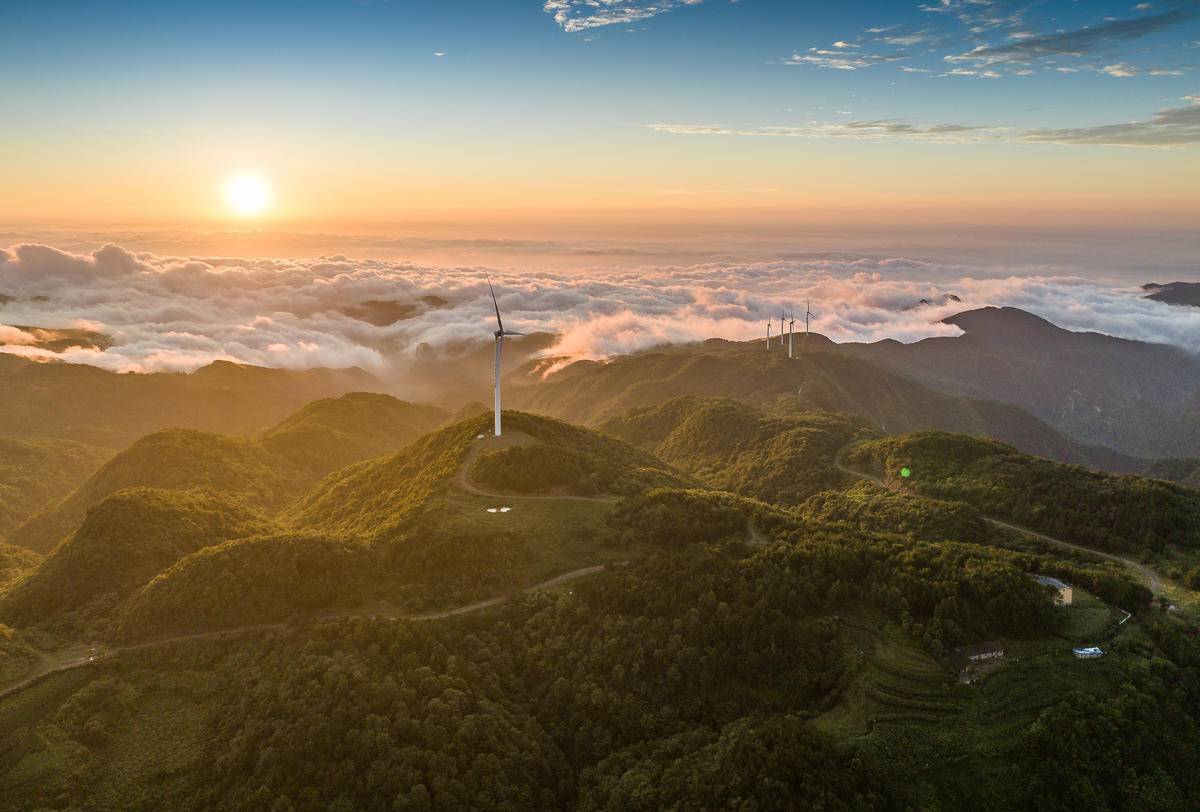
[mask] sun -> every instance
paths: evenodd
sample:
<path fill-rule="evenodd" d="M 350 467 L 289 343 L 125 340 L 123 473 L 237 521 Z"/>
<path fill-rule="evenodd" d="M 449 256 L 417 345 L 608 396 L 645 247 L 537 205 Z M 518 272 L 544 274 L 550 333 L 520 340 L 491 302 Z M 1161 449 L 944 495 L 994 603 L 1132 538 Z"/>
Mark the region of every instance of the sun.
<path fill-rule="evenodd" d="M 270 188 L 264 179 L 258 176 L 250 174 L 242 174 L 230 178 L 225 185 L 225 192 L 226 202 L 229 208 L 234 214 L 244 217 L 250 217 L 258 215 L 267 209 L 271 201 Z"/>

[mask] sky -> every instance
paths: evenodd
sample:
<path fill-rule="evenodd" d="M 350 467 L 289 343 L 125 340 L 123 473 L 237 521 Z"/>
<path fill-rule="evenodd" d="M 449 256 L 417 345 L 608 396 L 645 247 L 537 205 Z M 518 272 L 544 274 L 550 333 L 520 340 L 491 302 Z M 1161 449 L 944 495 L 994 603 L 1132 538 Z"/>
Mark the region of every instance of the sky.
<path fill-rule="evenodd" d="M 484 269 L 489 269 L 514 327 L 559 335 L 551 354 L 599 359 L 668 341 L 759 337 L 766 317 L 813 299 L 817 329 L 838 341 L 954 335 L 943 317 L 987 304 L 1023 307 L 1063 326 L 1200 349 L 1200 311 L 1145 300 L 1141 283 L 1200 279 L 1200 0 L 890 0 L 886 2 L 727 0 L 0 0 L 0 352 L 90 364 L 120 371 L 190 371 L 218 359 L 285 367 L 358 365 L 398 382 L 418 359 L 491 341 Z M 111 338 L 111 347 L 50 352 L 35 328 L 91 330 Z M 411 317 L 380 326 L 360 316 L 381 301 L 413 310 Z"/>
<path fill-rule="evenodd" d="M 1197 2 L 1078 0 L 948 0 L 857 2 L 787 0 L 198 0 L 194 2 L 5 0 L 0 9 L 0 227 L 224 229 L 312 233 L 513 237 L 705 235 L 716 226 L 750 240 L 780 229 L 1072 228 L 1193 234 L 1200 215 L 1200 6 Z M 249 214 L 228 193 L 238 176 L 259 184 L 267 202 Z"/>

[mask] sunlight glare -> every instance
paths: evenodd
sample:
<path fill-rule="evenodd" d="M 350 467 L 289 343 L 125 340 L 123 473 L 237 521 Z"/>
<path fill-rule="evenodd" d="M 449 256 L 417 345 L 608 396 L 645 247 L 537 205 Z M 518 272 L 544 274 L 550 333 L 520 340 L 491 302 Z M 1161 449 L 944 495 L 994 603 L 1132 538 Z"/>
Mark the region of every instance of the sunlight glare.
<path fill-rule="evenodd" d="M 225 189 L 226 202 L 230 210 L 239 216 L 248 217 L 260 214 L 266 209 L 270 201 L 270 191 L 268 185 L 260 176 L 245 174 L 233 177 L 227 183 Z"/>

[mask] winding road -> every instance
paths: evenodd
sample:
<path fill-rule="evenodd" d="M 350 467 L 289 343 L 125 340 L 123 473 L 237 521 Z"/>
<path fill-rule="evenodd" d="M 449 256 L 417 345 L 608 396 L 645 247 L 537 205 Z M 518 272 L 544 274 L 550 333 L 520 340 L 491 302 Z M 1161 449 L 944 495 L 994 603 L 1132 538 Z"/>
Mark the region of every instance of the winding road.
<path fill-rule="evenodd" d="M 115 647 L 93 648 L 95 653 L 53 664 L 48 661 L 46 665 L 20 681 L 0 689 L 0 699 L 19 692 L 48 676 L 100 663 L 128 653 L 160 647 L 183 641 L 209 640 L 288 628 L 287 622 L 243 626 L 224 630 L 186 634 Z M 315 618 L 315 622 L 354 618 L 382 618 L 420 622 L 434 621 L 473 613 L 503 604 L 513 597 L 514 593 L 432 613 L 420 614 L 405 614 L 382 611 L 365 613 L 349 612 L 326 615 Z M 523 594 L 554 588 L 579 578 L 598 573 L 606 569 L 609 565 L 599 564 L 568 571 L 521 590 Z"/>
<path fill-rule="evenodd" d="M 88 654 L 56 663 L 51 659 L 43 659 L 43 667 L 16 683 L 0 688 L 0 699 L 19 692 L 50 675 L 80 668 L 106 661 L 124 654 L 191 640 L 204 640 L 287 628 L 288 623 L 281 622 L 238 627 L 231 629 L 180 635 L 116 647 L 94 648 Z M 490 447 L 503 447 L 537 441 L 517 431 L 499 441 L 491 437 L 476 439 L 458 471 L 457 484 L 467 493 L 491 499 L 510 501 L 549 501 L 603 503 L 612 504 L 620 500 L 617 496 L 527 495 L 494 493 L 480 488 L 469 479 L 469 470 L 479 454 Z M 419 622 L 433 621 L 478 612 L 504 603 L 513 596 L 504 595 L 437 612 L 421 614 L 403 614 L 386 612 L 334 614 L 320 617 L 320 621 L 360 617 L 381 617 Z M 601 564 L 571 570 L 524 589 L 524 593 L 553 588 L 578 578 L 604 571 L 608 565 Z"/>
<path fill-rule="evenodd" d="M 460 488 L 471 494 L 497 500 L 542 501 L 558 501 L 604 503 L 612 504 L 619 501 L 621 497 L 611 496 L 543 495 L 527 495 L 491 492 L 478 487 L 470 480 L 469 471 L 474 462 L 483 451 L 489 450 L 488 445 L 498 449 L 523 444 L 534 439 L 526 435 L 517 434 L 515 442 L 501 443 L 504 439 L 509 438 L 510 434 L 503 434 L 500 442 L 493 437 L 476 438 L 473 443 L 458 473 L 457 482 Z"/>
<path fill-rule="evenodd" d="M 983 519 L 994 526 L 1017 532 L 1054 546 L 1121 564 L 1140 575 L 1154 595 L 1165 595 L 1164 580 L 1157 572 L 1138 562 L 1114 554 L 1101 551 L 1064 541 L 1018 525 L 992 517 L 984 515 Z M 849 446 L 844 446 L 837 451 L 833 464 L 840 471 L 855 478 L 871 482 L 879 487 L 893 491 L 902 491 L 901 487 L 898 483 L 886 481 L 874 475 L 847 467 L 842 460 Z"/>

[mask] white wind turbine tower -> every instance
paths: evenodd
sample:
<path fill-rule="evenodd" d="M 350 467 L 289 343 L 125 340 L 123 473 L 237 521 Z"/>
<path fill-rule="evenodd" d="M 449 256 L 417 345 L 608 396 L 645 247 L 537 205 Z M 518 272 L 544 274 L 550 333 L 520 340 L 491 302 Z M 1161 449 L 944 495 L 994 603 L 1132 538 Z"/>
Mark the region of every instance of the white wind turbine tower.
<path fill-rule="evenodd" d="M 795 319 L 794 318 L 794 312 L 789 316 L 788 329 L 788 347 L 789 359 L 793 358 L 793 343 Z"/>
<path fill-rule="evenodd" d="M 784 344 L 784 333 L 785 317 L 783 312 L 781 308 L 779 338 L 781 348 Z"/>
<path fill-rule="evenodd" d="M 772 318 L 769 313 L 766 325 L 766 345 L 769 350 L 771 343 L 771 336 Z"/>
<path fill-rule="evenodd" d="M 812 314 L 810 309 L 811 305 L 811 299 L 806 301 L 805 326 L 805 344 L 807 345 L 809 330 L 810 318 L 816 314 Z"/>
<path fill-rule="evenodd" d="M 502 434 L 501 417 L 502 412 L 501 395 L 501 365 L 503 344 L 505 336 L 520 336 L 525 334 L 504 329 L 498 305 L 489 275 L 487 275 L 488 284 L 495 310 L 497 322 L 497 329 L 494 333 L 495 338 L 494 417 L 494 435 L 499 438 Z"/>

